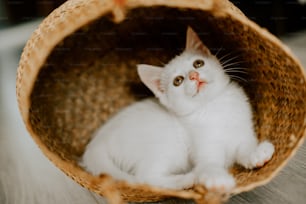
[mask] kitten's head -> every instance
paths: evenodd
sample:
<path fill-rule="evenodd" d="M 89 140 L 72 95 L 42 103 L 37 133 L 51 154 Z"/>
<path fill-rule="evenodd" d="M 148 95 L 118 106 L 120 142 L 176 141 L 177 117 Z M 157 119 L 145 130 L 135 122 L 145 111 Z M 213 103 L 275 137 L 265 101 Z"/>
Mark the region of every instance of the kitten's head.
<path fill-rule="evenodd" d="M 165 106 L 170 110 L 179 115 L 184 115 L 189 114 L 197 110 L 202 105 L 213 98 L 221 92 L 226 86 L 229 83 L 230 79 L 228 75 L 226 75 L 218 59 L 210 53 L 209 49 L 203 44 L 195 32 L 188 26 L 187 33 L 186 46 L 184 51 L 169 62 L 164 68 L 156 66 L 142 64 L 138 66 L 138 73 L 143 83 L 151 90 L 164 106 Z"/>

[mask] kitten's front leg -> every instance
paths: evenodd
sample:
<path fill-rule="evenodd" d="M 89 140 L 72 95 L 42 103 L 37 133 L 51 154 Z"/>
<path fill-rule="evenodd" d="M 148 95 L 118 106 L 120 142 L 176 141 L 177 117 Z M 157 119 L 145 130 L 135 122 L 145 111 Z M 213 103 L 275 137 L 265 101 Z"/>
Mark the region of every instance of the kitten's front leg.
<path fill-rule="evenodd" d="M 229 174 L 228 170 L 223 167 L 212 164 L 207 164 L 207 166 L 201 170 L 201 172 L 199 175 L 198 180 L 199 178 L 198 183 L 204 185 L 207 189 L 215 191 L 226 192 L 227 192 L 234 188 L 236 184 L 234 177 L 230 174 Z"/>
<path fill-rule="evenodd" d="M 241 164 L 243 166 L 248 169 L 258 168 L 264 166 L 272 157 L 274 153 L 275 149 L 273 144 L 267 141 L 264 141 L 258 144 L 257 145 L 257 141 L 254 141 L 252 145 L 249 140 L 249 144 L 245 142 L 238 147 L 237 156 L 236 161 L 237 159 L 237 163 Z"/>
<path fill-rule="evenodd" d="M 226 152 L 221 144 L 217 144 L 209 141 L 204 142 L 204 144 L 211 144 L 200 147 L 198 145 L 197 149 L 195 161 L 195 173 L 197 177 L 197 183 L 204 185 L 207 189 L 217 191 L 223 192 L 227 192 L 234 188 L 236 184 L 234 177 L 230 174 L 227 168 L 228 164 Z"/>

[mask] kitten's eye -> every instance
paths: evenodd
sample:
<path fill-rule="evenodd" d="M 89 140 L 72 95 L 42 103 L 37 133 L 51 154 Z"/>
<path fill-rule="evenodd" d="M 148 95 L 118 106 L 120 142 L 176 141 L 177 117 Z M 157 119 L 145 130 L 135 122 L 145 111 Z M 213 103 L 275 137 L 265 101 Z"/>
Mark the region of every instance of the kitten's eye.
<path fill-rule="evenodd" d="M 205 64 L 203 60 L 199 59 L 197 60 L 195 60 L 193 64 L 193 67 L 196 68 L 196 69 L 201 67 L 205 65 L 203 64 Z"/>
<path fill-rule="evenodd" d="M 184 77 L 182 76 L 178 76 L 174 78 L 173 83 L 174 86 L 179 86 L 183 83 L 184 79 Z"/>

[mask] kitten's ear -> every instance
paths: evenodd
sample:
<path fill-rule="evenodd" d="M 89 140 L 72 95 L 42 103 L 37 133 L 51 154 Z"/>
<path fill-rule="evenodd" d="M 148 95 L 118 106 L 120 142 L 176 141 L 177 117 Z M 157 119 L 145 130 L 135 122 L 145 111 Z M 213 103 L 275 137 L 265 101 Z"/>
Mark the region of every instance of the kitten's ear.
<path fill-rule="evenodd" d="M 137 70 L 141 80 L 154 94 L 155 96 L 159 98 L 163 93 L 164 91 L 161 89 L 160 84 L 160 79 L 163 68 L 156 66 L 149 65 L 143 64 L 139 64 L 141 65 L 137 65 Z"/>
<path fill-rule="evenodd" d="M 211 55 L 210 51 L 209 50 L 202 42 L 198 36 L 193 30 L 191 27 L 188 27 L 187 30 L 186 45 L 185 50 L 194 51 L 199 51 L 204 54 L 207 55 Z"/>

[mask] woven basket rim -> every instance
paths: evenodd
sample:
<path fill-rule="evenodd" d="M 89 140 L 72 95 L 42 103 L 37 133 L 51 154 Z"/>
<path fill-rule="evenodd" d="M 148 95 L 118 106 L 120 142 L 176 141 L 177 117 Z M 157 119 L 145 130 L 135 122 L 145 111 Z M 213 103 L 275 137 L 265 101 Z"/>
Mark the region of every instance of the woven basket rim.
<path fill-rule="evenodd" d="M 306 81 L 306 73 L 298 59 L 293 55 L 292 51 L 277 38 L 266 30 L 250 20 L 241 13 L 238 9 L 234 10 L 229 7 L 232 4 L 226 0 L 206 1 L 198 0 L 194 1 L 184 0 L 153 0 L 149 1 L 145 0 L 127 0 L 121 5 L 111 0 L 69 0 L 57 9 L 52 12 L 40 25 L 28 41 L 21 57 L 18 69 L 17 84 L 17 96 L 19 109 L 26 127 L 30 134 L 44 154 L 59 168 L 69 176 L 86 187 L 90 182 L 97 178 L 77 168 L 72 164 L 62 160 L 59 156 L 49 150 L 34 131 L 29 120 L 31 102 L 30 99 L 34 84 L 36 80 L 41 67 L 55 46 L 63 39 L 71 34 L 81 27 L 110 12 L 114 15 L 114 20 L 118 22 L 124 20 L 125 12 L 140 7 L 163 6 L 177 8 L 177 9 L 184 8 L 196 9 L 210 12 L 216 16 L 225 16 L 230 18 L 245 25 L 244 29 L 250 29 L 254 32 L 256 32 L 263 38 L 279 48 L 299 66 Z M 271 175 L 268 179 L 252 183 L 248 186 L 238 187 L 231 193 L 235 194 L 252 189 L 258 186 L 263 185 L 270 181 L 283 167 L 291 157 L 295 154 L 297 149 L 303 142 L 304 138 L 302 138 L 296 145 L 288 157 Z M 162 192 L 166 195 L 197 199 L 201 195 L 195 192 L 177 191 L 171 191 L 149 187 L 155 192 Z M 52 32 L 45 32 L 50 20 L 54 21 L 55 26 Z M 109 179 L 112 185 L 121 185 L 125 186 L 124 182 L 119 184 Z M 33 48 L 43 46 L 43 49 L 36 49 L 40 52 L 33 52 Z M 97 193 L 101 193 L 101 189 L 90 189 Z M 92 178 L 86 181 L 81 178 Z M 304 130 L 303 137 L 306 136 L 306 130 Z M 65 14 L 62 14 L 63 10 Z"/>

